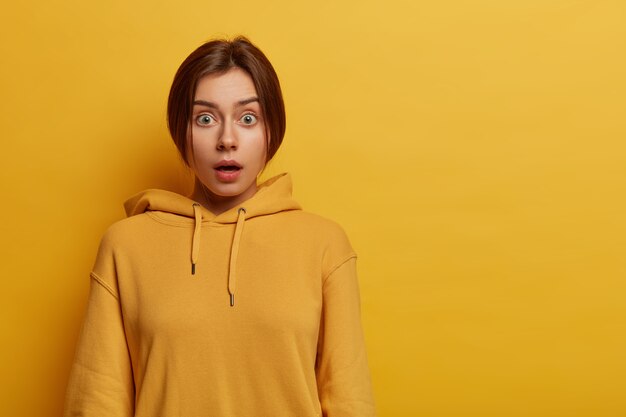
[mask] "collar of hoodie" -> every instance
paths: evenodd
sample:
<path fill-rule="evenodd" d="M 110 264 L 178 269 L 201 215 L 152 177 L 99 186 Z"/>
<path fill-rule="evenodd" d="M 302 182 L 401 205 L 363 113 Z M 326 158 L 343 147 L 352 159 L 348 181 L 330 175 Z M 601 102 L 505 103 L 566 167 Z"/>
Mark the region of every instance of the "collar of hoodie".
<path fill-rule="evenodd" d="M 148 189 L 135 194 L 123 203 L 128 217 L 150 211 L 160 211 L 175 214 L 178 222 L 193 226 L 192 239 L 190 243 L 190 250 L 191 274 L 195 276 L 196 266 L 202 261 L 202 250 L 200 246 L 203 221 L 226 224 L 234 224 L 235 229 L 232 237 L 228 273 L 228 290 L 230 306 L 234 306 L 237 281 L 237 259 L 245 221 L 254 217 L 272 215 L 289 210 L 300 210 L 301 206 L 292 198 L 292 188 L 291 177 L 289 173 L 283 172 L 258 185 L 257 192 L 250 198 L 239 205 L 217 216 L 190 198 L 174 192 L 158 189 Z"/>

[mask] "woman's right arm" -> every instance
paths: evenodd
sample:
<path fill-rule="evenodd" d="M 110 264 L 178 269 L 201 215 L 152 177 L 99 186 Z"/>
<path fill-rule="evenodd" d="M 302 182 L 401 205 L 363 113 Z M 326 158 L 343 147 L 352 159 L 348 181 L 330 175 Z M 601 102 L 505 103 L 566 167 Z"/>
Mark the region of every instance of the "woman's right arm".
<path fill-rule="evenodd" d="M 134 413 L 134 400 L 135 392 L 131 362 L 126 339 L 118 293 L 116 287 L 102 277 L 104 271 L 97 271 L 101 267 L 105 269 L 113 263 L 110 248 L 105 238 L 102 240 L 94 270 L 91 274 L 89 298 L 76 349 L 66 393 L 64 413 L 64 417 L 99 417 L 103 416 L 118 417 L 132 417 Z"/>

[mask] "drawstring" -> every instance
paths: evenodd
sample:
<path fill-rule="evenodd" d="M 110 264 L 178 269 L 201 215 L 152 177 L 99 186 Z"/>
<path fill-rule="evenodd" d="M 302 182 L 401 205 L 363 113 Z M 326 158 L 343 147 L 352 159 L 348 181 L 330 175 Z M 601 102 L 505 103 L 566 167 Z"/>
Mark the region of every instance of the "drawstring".
<path fill-rule="evenodd" d="M 237 223 L 235 229 L 231 251 L 230 263 L 229 268 L 228 285 L 228 289 L 230 296 L 230 305 L 234 307 L 234 297 L 236 285 L 236 264 L 239 247 L 240 238 L 243 230 L 243 224 L 245 220 L 245 215 L 246 211 L 243 207 L 238 209 L 238 214 Z"/>
<path fill-rule="evenodd" d="M 238 216 L 231 248 L 228 278 L 228 290 L 230 298 L 230 305 L 234 307 L 234 298 L 236 286 L 236 265 L 242 231 L 246 212 L 245 208 L 242 207 L 238 209 Z M 192 238 L 192 253 L 191 251 L 192 274 L 195 274 L 195 267 L 198 260 L 199 251 L 202 216 L 199 203 L 193 203 L 193 207 L 195 220 L 194 230 Z"/>
<path fill-rule="evenodd" d="M 195 268 L 198 258 L 199 247 L 200 241 L 200 234 L 201 228 L 202 216 L 199 203 L 193 203 L 193 207 L 195 219 L 195 225 L 192 240 L 192 251 L 191 255 L 192 269 L 192 274 L 195 274 Z"/>

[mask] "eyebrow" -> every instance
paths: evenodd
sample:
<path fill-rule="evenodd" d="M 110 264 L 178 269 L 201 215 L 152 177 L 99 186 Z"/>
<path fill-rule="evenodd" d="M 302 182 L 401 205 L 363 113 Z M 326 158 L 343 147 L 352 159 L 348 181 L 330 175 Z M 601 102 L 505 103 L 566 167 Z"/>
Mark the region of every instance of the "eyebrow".
<path fill-rule="evenodd" d="M 202 105 L 208 107 L 217 109 L 219 106 L 216 104 L 212 102 L 204 100 L 194 100 L 193 104 L 196 105 Z M 251 98 L 244 99 L 237 102 L 237 106 L 243 106 L 250 103 L 255 102 L 259 102 L 259 101 L 258 97 L 249 97 Z"/>

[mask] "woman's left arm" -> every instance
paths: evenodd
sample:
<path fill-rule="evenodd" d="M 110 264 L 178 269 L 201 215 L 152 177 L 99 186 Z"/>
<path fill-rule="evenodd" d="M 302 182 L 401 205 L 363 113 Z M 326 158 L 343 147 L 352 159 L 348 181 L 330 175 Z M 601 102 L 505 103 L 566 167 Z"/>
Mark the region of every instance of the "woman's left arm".
<path fill-rule="evenodd" d="M 364 336 L 361 321 L 360 294 L 356 268 L 356 254 L 352 253 L 329 272 L 323 283 L 323 303 L 316 368 L 318 391 L 324 417 L 374 417 L 376 413 L 367 358 Z"/>

